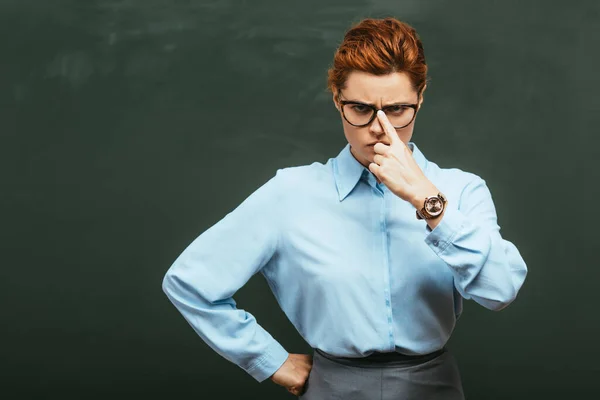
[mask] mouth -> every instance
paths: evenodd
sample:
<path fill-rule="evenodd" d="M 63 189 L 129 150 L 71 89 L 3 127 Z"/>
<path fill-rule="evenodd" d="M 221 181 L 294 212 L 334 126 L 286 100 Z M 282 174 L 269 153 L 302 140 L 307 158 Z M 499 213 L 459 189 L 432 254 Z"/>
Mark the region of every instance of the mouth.
<path fill-rule="evenodd" d="M 369 146 L 371 147 L 378 143 L 382 143 L 387 146 L 389 146 L 389 144 L 384 142 L 373 142 L 375 143 L 371 143 L 366 146 L 370 147 Z"/>

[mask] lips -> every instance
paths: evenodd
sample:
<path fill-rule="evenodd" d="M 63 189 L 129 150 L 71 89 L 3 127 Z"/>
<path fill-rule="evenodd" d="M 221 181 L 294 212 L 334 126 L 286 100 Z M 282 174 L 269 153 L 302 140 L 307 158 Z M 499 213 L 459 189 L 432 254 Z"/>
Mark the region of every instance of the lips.
<path fill-rule="evenodd" d="M 382 143 L 386 145 L 386 146 L 390 146 L 389 145 L 388 143 L 380 142 L 376 142 L 368 144 L 368 146 L 373 146 L 378 143 Z"/>

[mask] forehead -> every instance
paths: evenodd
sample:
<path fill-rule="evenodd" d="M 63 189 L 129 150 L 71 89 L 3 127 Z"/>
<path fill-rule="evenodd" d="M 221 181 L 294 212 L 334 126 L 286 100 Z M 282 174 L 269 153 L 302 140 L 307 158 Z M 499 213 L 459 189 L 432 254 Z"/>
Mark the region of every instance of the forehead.
<path fill-rule="evenodd" d="M 352 71 L 348 76 L 343 93 L 344 97 L 371 103 L 379 103 L 381 100 L 385 103 L 395 101 L 414 101 L 418 93 L 413 88 L 407 74 L 403 72 L 396 72 L 385 75 L 375 75 L 360 71 Z"/>

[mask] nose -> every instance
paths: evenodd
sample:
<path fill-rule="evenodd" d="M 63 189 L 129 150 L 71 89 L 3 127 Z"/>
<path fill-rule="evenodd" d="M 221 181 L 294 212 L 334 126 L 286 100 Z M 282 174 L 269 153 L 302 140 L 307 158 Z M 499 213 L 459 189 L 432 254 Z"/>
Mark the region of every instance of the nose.
<path fill-rule="evenodd" d="M 385 132 L 377 116 L 375 116 L 375 117 L 369 126 L 369 131 L 372 133 L 379 135 Z"/>

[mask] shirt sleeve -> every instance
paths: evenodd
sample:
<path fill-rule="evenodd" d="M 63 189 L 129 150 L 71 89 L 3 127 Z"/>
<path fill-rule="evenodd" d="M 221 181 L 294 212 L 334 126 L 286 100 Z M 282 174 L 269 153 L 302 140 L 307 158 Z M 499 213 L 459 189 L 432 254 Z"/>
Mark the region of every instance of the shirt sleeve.
<path fill-rule="evenodd" d="M 458 207 L 448 207 L 444 213 L 440 222 L 433 230 L 427 225 L 426 243 L 453 270 L 455 287 L 465 299 L 472 299 L 479 304 L 489 309 L 498 311 L 509 305 L 516 297 L 527 275 L 527 266 L 515 245 L 501 236 L 494 204 L 489 190 L 483 178 L 477 177 L 466 185 L 461 194 Z"/>
<path fill-rule="evenodd" d="M 162 284 L 162 290 L 199 336 L 215 351 L 223 357 L 239 366 L 259 382 L 266 380 L 285 362 L 289 354 L 256 320 L 252 314 L 236 307 L 236 303 L 232 296 L 240 288 L 270 260 L 278 250 L 279 234 L 278 213 L 281 194 L 277 182 L 281 169 L 276 175 L 255 191 L 230 213 L 192 241 L 176 259 L 165 274 Z"/>

